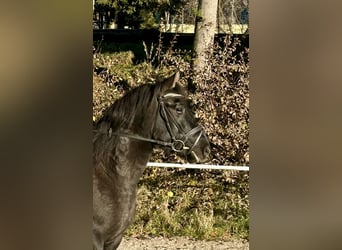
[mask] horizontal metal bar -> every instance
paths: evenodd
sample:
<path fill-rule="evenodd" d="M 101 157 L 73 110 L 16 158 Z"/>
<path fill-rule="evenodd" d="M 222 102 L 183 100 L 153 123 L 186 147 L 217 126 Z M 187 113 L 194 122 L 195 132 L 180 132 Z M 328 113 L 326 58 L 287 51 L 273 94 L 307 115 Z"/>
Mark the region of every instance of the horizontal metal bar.
<path fill-rule="evenodd" d="M 149 167 L 157 167 L 176 168 L 182 168 L 201 169 L 206 169 L 225 170 L 232 170 L 245 171 L 249 171 L 249 166 L 229 166 L 217 165 L 197 164 L 188 164 L 168 163 L 164 163 L 152 162 L 148 162 L 147 165 Z"/>

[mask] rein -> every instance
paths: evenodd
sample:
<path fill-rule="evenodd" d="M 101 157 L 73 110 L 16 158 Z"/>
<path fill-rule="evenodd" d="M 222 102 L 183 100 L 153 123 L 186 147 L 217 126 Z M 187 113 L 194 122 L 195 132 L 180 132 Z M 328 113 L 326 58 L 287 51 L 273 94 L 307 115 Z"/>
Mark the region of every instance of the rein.
<path fill-rule="evenodd" d="M 184 97 L 183 95 L 172 93 L 170 93 L 163 96 L 158 96 L 158 102 L 161 108 L 161 114 L 171 138 L 171 142 L 167 142 L 159 140 L 151 139 L 136 135 L 129 134 L 116 132 L 112 133 L 110 128 L 109 134 L 112 134 L 137 140 L 149 142 L 157 144 L 164 146 L 169 146 L 172 150 L 176 152 L 180 152 L 188 150 L 189 153 L 191 153 L 192 149 L 196 146 L 200 139 L 203 133 L 202 127 L 198 126 L 192 129 L 185 134 L 181 139 L 177 139 L 172 130 L 170 122 L 170 118 L 167 113 L 164 104 L 163 99 L 167 97 Z M 198 133 L 200 132 L 194 143 L 190 148 L 185 145 L 185 143 L 191 135 Z M 178 130 L 180 130 L 178 123 L 174 123 Z"/>

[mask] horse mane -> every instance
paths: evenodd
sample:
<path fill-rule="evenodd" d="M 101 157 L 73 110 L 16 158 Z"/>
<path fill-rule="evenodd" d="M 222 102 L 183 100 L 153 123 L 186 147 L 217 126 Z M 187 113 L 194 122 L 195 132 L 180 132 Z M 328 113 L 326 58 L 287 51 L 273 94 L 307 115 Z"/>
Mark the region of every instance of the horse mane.
<path fill-rule="evenodd" d="M 128 92 L 121 98 L 115 101 L 113 105 L 112 105 L 103 112 L 103 116 L 95 123 L 95 129 L 100 130 L 103 125 L 107 124 L 105 130 L 109 126 L 114 131 L 120 128 L 127 128 L 131 126 L 135 118 L 139 115 L 146 114 L 147 107 L 149 107 L 153 101 L 160 93 L 160 84 L 145 84 L 138 87 Z"/>
<path fill-rule="evenodd" d="M 153 99 L 157 97 L 160 93 L 160 84 L 144 84 L 128 92 L 122 97 L 117 100 L 103 112 L 102 117 L 92 126 L 94 127 L 93 134 L 94 155 L 97 159 L 101 159 L 106 162 L 110 160 L 109 156 L 109 152 L 111 152 L 117 143 L 119 138 L 115 136 L 108 136 L 110 132 L 109 131 L 115 132 L 121 129 L 132 129 L 133 121 L 138 118 L 143 119 L 154 114 L 147 110 L 153 102 Z M 156 101 L 154 105 L 158 105 Z"/>

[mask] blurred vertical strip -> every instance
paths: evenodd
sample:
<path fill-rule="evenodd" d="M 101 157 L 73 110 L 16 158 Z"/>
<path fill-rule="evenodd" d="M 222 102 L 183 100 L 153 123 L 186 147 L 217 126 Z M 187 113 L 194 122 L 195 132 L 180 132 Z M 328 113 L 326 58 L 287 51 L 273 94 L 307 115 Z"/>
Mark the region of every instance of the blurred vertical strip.
<path fill-rule="evenodd" d="M 91 249 L 92 187 L 91 177 L 92 103 L 92 1 L 44 1 L 40 0 L 6 1 L 1 2 L 0 15 L 0 52 L 1 56 L 0 71 L 0 147 L 1 160 L 0 195 L 1 199 L 0 218 L 0 241 L 1 249 Z"/>
<path fill-rule="evenodd" d="M 250 176 L 251 204 L 250 245 L 252 250 L 283 249 L 341 249 L 342 220 L 341 179 L 341 131 L 342 125 L 341 106 L 341 51 L 342 37 L 341 20 L 342 16 L 340 12 L 342 3 L 337 1 L 264 1 L 250 1 L 251 96 L 250 100 L 251 116 L 251 164 Z"/>

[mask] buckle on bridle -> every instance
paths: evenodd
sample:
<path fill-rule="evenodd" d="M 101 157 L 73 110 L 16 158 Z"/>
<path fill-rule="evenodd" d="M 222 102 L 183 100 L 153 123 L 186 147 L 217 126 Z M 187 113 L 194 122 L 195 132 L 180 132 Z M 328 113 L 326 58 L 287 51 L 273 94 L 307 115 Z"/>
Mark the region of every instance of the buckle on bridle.
<path fill-rule="evenodd" d="M 171 143 L 171 147 L 173 151 L 177 152 L 181 152 L 185 150 L 187 150 L 190 148 L 186 146 L 184 142 L 184 141 L 177 139 L 176 139 Z"/>

